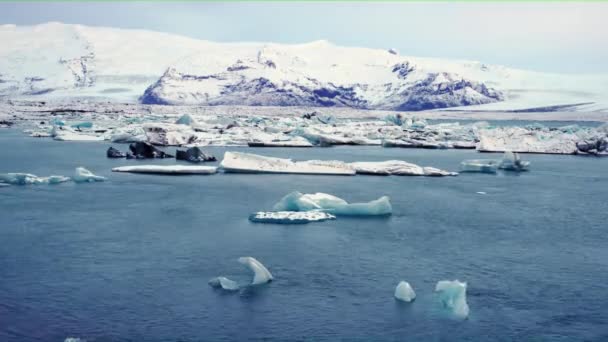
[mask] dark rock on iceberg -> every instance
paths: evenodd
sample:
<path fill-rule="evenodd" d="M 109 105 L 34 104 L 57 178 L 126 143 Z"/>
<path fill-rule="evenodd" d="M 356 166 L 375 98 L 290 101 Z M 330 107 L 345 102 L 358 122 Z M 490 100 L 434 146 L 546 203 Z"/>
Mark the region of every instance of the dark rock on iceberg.
<path fill-rule="evenodd" d="M 129 145 L 130 150 L 136 159 L 140 159 L 163 158 L 172 158 L 173 156 L 162 151 L 158 149 L 149 143 L 145 142 L 136 142 Z"/>
<path fill-rule="evenodd" d="M 106 154 L 107 154 L 107 158 L 125 158 L 126 156 L 126 154 L 112 147 L 109 147 Z"/>
<path fill-rule="evenodd" d="M 212 161 L 216 161 L 216 158 L 212 155 L 205 154 L 200 148 L 196 147 L 192 147 L 185 151 L 181 150 L 176 150 L 176 160 L 183 160 L 195 163 Z"/>

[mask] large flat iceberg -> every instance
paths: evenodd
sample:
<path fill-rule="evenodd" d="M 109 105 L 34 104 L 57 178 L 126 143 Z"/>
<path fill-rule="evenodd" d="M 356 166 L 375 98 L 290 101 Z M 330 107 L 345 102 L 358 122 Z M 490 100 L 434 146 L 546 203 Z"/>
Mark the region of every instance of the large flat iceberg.
<path fill-rule="evenodd" d="M 215 174 L 217 171 L 217 167 L 210 166 L 186 165 L 133 165 L 131 166 L 126 166 L 116 167 L 111 170 L 114 172 L 145 173 L 150 174 L 167 174 L 172 175 L 195 174 Z"/>
<path fill-rule="evenodd" d="M 231 152 L 226 152 L 220 165 L 225 172 L 248 173 L 280 173 L 303 174 L 334 175 L 355 175 L 355 170 L 346 163 L 339 161 L 323 161 L 319 160 L 299 161 L 299 162 L 289 159 L 269 157 L 249 153 Z"/>
<path fill-rule="evenodd" d="M 446 171 L 431 167 L 423 167 L 403 161 L 397 160 L 388 160 L 390 161 L 374 162 L 358 162 L 350 163 L 349 165 L 354 168 L 357 174 L 384 175 L 415 176 L 454 176 L 459 173 Z"/>
<path fill-rule="evenodd" d="M 380 198 L 366 203 L 349 203 L 342 199 L 332 195 L 323 193 L 305 194 L 298 192 L 292 192 L 281 199 L 273 208 L 274 211 L 302 211 L 321 210 L 330 214 L 340 216 L 380 216 L 392 214 L 392 207 L 389 199 L 386 195 Z"/>
<path fill-rule="evenodd" d="M 296 224 L 303 224 L 313 222 L 318 222 L 335 219 L 335 216 L 322 211 L 310 211 L 306 212 L 288 211 L 279 211 L 275 212 L 257 212 L 249 216 L 249 220 L 253 222 L 260 223 Z"/>
<path fill-rule="evenodd" d="M 456 280 L 453 281 L 443 280 L 436 283 L 435 291 L 439 293 L 440 300 L 443 306 L 451 311 L 455 317 L 462 319 L 468 318 L 469 312 L 469 307 L 466 298 L 467 283 Z"/>

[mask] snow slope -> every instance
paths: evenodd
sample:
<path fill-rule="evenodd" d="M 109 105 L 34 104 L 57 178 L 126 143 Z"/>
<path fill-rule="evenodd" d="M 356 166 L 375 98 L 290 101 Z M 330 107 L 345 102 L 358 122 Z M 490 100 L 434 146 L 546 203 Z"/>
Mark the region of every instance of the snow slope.
<path fill-rule="evenodd" d="M 533 108 L 540 110 L 608 110 L 608 75 L 562 75 L 532 72 L 474 62 L 400 56 L 395 51 L 337 46 L 325 41 L 317 41 L 305 44 L 289 45 L 269 43 L 217 43 L 156 32 L 49 23 L 35 26 L 17 27 L 13 25 L 0 25 L 0 97 L 85 97 L 156 104 L 314 106 L 344 106 L 365 109 L 416 110 L 465 106 L 469 109 L 486 110 L 517 110 Z"/>

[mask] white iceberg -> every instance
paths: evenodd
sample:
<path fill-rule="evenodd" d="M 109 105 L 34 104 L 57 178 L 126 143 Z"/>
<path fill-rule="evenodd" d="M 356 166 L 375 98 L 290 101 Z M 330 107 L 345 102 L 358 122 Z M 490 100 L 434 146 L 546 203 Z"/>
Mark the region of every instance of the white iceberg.
<path fill-rule="evenodd" d="M 325 212 L 319 211 L 309 211 L 305 212 L 289 211 L 277 211 L 275 212 L 257 212 L 250 215 L 249 220 L 253 222 L 262 223 L 294 224 L 303 224 L 311 222 L 317 222 L 335 219 L 335 216 Z"/>
<path fill-rule="evenodd" d="M 416 295 L 413 289 L 410 284 L 406 281 L 400 281 L 395 290 L 394 297 L 397 299 L 405 302 L 409 302 L 413 301 L 416 297 Z"/>
<path fill-rule="evenodd" d="M 490 159 L 478 159 L 476 160 L 466 160 L 462 162 L 460 166 L 461 166 L 460 171 L 463 172 L 473 172 L 488 173 L 492 173 L 492 174 L 496 173 L 499 165 L 499 161 Z"/>
<path fill-rule="evenodd" d="M 104 177 L 95 175 L 90 171 L 86 169 L 83 167 L 77 167 L 74 176 L 72 177 L 73 181 L 77 183 L 90 182 L 97 182 L 104 181 L 107 179 Z"/>
<path fill-rule="evenodd" d="M 221 288 L 225 290 L 231 291 L 235 291 L 239 289 L 238 283 L 234 281 L 222 276 L 209 280 L 209 285 L 215 288 Z"/>
<path fill-rule="evenodd" d="M 454 172 L 450 172 L 431 167 L 423 167 L 403 161 L 397 160 L 388 160 L 390 161 L 376 162 L 358 162 L 350 163 L 349 165 L 354 168 L 357 174 L 384 175 L 416 176 L 454 176 L 458 174 Z"/>
<path fill-rule="evenodd" d="M 0 183 L 4 183 L 16 185 L 44 184 L 56 184 L 70 181 L 71 179 L 68 177 L 55 175 L 47 177 L 39 177 L 35 175 L 26 173 L 6 173 L 4 174 L 0 174 Z"/>
<path fill-rule="evenodd" d="M 126 166 L 116 167 L 111 170 L 114 172 L 145 173 L 148 174 L 167 174 L 172 175 L 195 174 L 215 174 L 217 171 L 217 167 L 210 166 L 188 165 L 134 165 L 132 166 Z"/>
<path fill-rule="evenodd" d="M 499 168 L 502 169 L 512 171 L 527 171 L 529 168 L 530 162 L 521 160 L 519 154 L 509 151 L 505 152 L 502 160 L 499 165 Z"/>
<path fill-rule="evenodd" d="M 248 173 L 281 173 L 304 174 L 331 175 L 355 175 L 355 170 L 346 163 L 339 161 L 326 161 L 314 160 L 295 162 L 290 159 L 276 158 L 247 153 L 233 152 L 226 152 L 220 165 L 225 172 Z"/>
<path fill-rule="evenodd" d="M 388 197 L 384 196 L 376 200 L 365 203 L 349 203 L 342 199 L 332 195 L 323 193 L 305 194 L 298 192 L 292 192 L 281 199 L 273 208 L 274 211 L 302 211 L 321 210 L 330 214 L 340 216 L 371 216 L 388 215 L 392 214 L 392 207 Z"/>
<path fill-rule="evenodd" d="M 252 281 L 251 285 L 256 285 L 263 284 L 269 282 L 273 280 L 273 276 L 264 265 L 254 258 L 252 257 L 239 257 L 238 262 L 248 267 L 254 273 L 254 277 Z"/>
<path fill-rule="evenodd" d="M 439 293 L 440 299 L 444 307 L 452 311 L 455 317 L 462 319 L 468 318 L 469 312 L 469 307 L 466 300 L 466 295 L 467 283 L 456 280 L 453 281 L 444 280 L 437 282 L 435 291 Z"/>
<path fill-rule="evenodd" d="M 575 154 L 577 150 L 576 144 L 586 132 L 564 132 L 560 130 L 536 129 L 532 127 L 527 128 L 519 127 L 501 127 L 503 128 L 483 129 L 479 131 L 479 142 L 476 150 L 484 152 L 504 152 L 508 151 L 532 153 L 563 154 Z"/>

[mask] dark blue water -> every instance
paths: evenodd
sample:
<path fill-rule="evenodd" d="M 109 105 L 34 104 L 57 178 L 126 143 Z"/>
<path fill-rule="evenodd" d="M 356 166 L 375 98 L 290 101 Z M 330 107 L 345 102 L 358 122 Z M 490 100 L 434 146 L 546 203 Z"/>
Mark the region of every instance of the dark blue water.
<path fill-rule="evenodd" d="M 0 188 L 0 341 L 61 341 L 70 335 L 92 341 L 341 340 L 400 340 L 437 341 L 524 340 L 599 341 L 608 339 L 608 237 L 606 223 L 608 208 L 608 159 L 563 156 L 525 155 L 532 163 L 532 172 L 516 175 L 465 174 L 449 178 L 355 176 L 351 177 L 275 175 L 158 176 L 111 173 L 110 167 L 137 162 L 105 159 L 106 143 L 72 143 L 28 138 L 13 130 L 0 130 L 0 172 L 21 171 L 42 175 L 71 174 L 76 166 L 83 166 L 110 179 L 104 183 Z M 293 190 L 331 193 L 351 201 L 367 201 L 387 194 L 391 199 L 395 215 L 384 219 L 347 218 L 298 226 L 252 224 L 246 219 L 251 212 L 269 208 L 284 195 Z M 375 147 L 299 149 L 238 149 L 270 155 L 354 161 L 397 159 L 454 170 L 462 159 L 480 157 L 474 151 L 391 149 Z M 228 295 L 207 286 L 207 280 L 220 274 L 245 282 L 251 275 L 235 260 L 241 256 L 254 256 L 264 263 L 276 278 L 272 283 Z M 469 320 L 453 320 L 442 310 L 433 291 L 436 281 L 444 279 L 459 279 L 468 282 Z M 409 281 L 419 295 L 413 304 L 400 304 L 393 299 L 394 288 L 401 279 Z M 213 148 L 208 150 L 220 157 L 225 148 Z"/>

